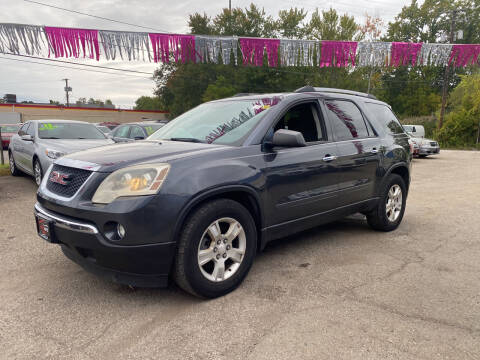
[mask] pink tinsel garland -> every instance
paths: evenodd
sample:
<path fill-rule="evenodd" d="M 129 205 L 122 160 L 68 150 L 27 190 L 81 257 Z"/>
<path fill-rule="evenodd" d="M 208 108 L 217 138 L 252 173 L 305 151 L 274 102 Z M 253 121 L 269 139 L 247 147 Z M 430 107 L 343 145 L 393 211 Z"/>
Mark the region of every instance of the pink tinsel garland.
<path fill-rule="evenodd" d="M 322 41 L 321 50 L 321 54 L 319 66 L 322 67 L 329 67 L 333 66 L 340 67 L 344 67 L 348 66 L 349 60 L 354 67 L 355 65 L 355 59 L 357 46 L 358 42 L 334 41 Z"/>
<path fill-rule="evenodd" d="M 44 27 L 47 38 L 50 46 L 49 51 L 49 57 L 50 55 L 50 50 L 53 50 L 55 57 L 73 57 L 78 58 L 80 55 L 80 49 L 82 49 L 84 57 L 94 58 L 98 61 L 100 55 L 98 37 L 98 31 L 96 30 L 75 29 L 71 28 L 48 27 Z"/>
<path fill-rule="evenodd" d="M 239 40 L 242 53 L 243 57 L 243 65 L 252 64 L 258 66 L 262 66 L 263 62 L 264 48 L 266 52 L 268 60 L 268 65 L 271 67 L 278 67 L 278 52 L 280 44 L 280 40 L 276 39 L 269 39 L 247 38 L 240 38 Z"/>
<path fill-rule="evenodd" d="M 408 64 L 415 65 L 416 63 L 418 54 L 422 47 L 422 43 L 393 42 L 392 41 L 391 54 L 391 61 L 390 66 L 410 65 Z"/>
<path fill-rule="evenodd" d="M 454 66 L 459 67 L 464 67 L 470 64 L 474 65 L 477 61 L 480 54 L 480 45 L 470 44 L 459 44 L 457 45 L 453 45 L 452 50 L 448 64 L 451 65 L 454 61 Z"/>
<path fill-rule="evenodd" d="M 194 62 L 196 61 L 195 50 L 195 36 L 191 35 L 168 34 L 150 33 L 149 35 L 152 45 L 154 62 L 162 61 L 164 63 L 168 63 L 170 52 L 172 52 L 176 63 L 180 59 L 182 63 L 189 61 Z"/>

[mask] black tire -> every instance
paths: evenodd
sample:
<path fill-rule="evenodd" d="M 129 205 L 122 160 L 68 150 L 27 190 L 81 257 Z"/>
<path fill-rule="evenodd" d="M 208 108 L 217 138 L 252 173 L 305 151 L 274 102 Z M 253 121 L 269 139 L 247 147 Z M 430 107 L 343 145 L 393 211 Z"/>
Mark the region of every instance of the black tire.
<path fill-rule="evenodd" d="M 418 155 L 419 158 L 425 158 L 429 155 Z"/>
<path fill-rule="evenodd" d="M 34 158 L 33 163 L 33 173 L 35 181 L 38 187 L 39 186 L 43 177 L 43 170 L 41 164 L 37 158 Z M 36 171 L 37 165 L 40 173 L 40 177 L 38 179 L 37 174 L 37 169 Z"/>
<path fill-rule="evenodd" d="M 370 227 L 376 230 L 386 232 L 394 230 L 400 225 L 405 211 L 407 191 L 405 183 L 402 177 L 396 174 L 390 174 L 383 185 L 380 195 L 380 199 L 374 210 L 366 214 L 368 223 Z M 397 218 L 393 221 L 390 220 L 387 215 L 387 204 L 389 197 L 389 191 L 394 185 L 398 185 L 401 190 L 402 199 L 401 204 L 401 208 Z"/>
<path fill-rule="evenodd" d="M 12 176 L 20 176 L 22 175 L 21 171 L 17 168 L 13 157 L 13 155 L 9 150 L 9 162 L 10 172 Z"/>
<path fill-rule="evenodd" d="M 257 235 L 255 223 L 249 211 L 238 202 L 228 199 L 218 199 L 207 203 L 195 210 L 185 221 L 180 236 L 175 263 L 174 277 L 177 285 L 186 291 L 196 296 L 206 298 L 213 298 L 225 295 L 237 288 L 249 272 L 255 256 L 257 247 Z M 211 241 L 206 237 L 202 237 L 207 228 L 217 220 L 224 218 L 233 218 L 242 226 L 245 236 L 245 251 L 239 266 L 230 277 L 218 282 L 211 281 L 203 274 L 198 261 L 198 252 L 200 248 L 200 242 Z"/>

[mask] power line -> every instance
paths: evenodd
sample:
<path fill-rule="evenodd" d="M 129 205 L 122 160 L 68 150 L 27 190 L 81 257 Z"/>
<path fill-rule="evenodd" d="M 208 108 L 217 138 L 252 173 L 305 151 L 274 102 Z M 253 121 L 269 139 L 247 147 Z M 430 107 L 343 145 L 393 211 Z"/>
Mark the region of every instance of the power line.
<path fill-rule="evenodd" d="M 17 56 L 36 59 L 47 61 L 57 62 L 70 64 L 80 66 L 92 67 L 125 72 L 137 73 L 142 74 L 151 75 L 151 73 L 141 71 L 124 69 L 98 65 L 84 64 L 77 63 L 69 61 L 55 59 L 51 59 L 34 56 L 10 53 L 3 53 L 5 54 L 13 56 Z"/>
<path fill-rule="evenodd" d="M 119 76 L 127 76 L 146 79 L 152 80 L 151 78 L 129 74 L 121 74 L 108 72 L 104 71 L 87 69 L 81 68 L 77 68 L 66 66 L 61 65 L 44 63 L 40 62 L 11 58 L 0 56 L 0 59 L 3 59 L 13 61 L 29 63 L 38 64 L 47 66 L 63 68 L 80 71 L 84 71 L 100 73 Z M 83 64 L 76 64 L 81 66 Z M 43 59 L 46 60 L 52 60 L 50 59 Z"/>
<path fill-rule="evenodd" d="M 37 4 L 60 10 L 74 13 L 99 19 L 118 23 L 122 24 L 136 27 L 141 28 L 158 31 L 168 33 L 172 33 L 170 32 L 162 29 L 158 29 L 144 26 L 126 22 L 118 20 L 108 18 L 94 15 L 74 10 L 64 8 L 57 6 L 36 1 L 30 0 L 23 0 L 26 2 Z"/>

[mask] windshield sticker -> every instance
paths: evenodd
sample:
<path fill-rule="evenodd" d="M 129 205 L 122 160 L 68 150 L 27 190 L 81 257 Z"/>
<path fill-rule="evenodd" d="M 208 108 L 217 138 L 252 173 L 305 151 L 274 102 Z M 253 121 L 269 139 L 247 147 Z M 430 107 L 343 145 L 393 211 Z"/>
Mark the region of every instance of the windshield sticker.
<path fill-rule="evenodd" d="M 145 126 L 145 129 L 147 133 L 147 135 L 151 135 L 154 131 L 152 127 L 151 126 L 147 126 L 146 128 Z"/>
<path fill-rule="evenodd" d="M 39 129 L 40 131 L 53 130 L 59 127 L 50 123 L 42 123 L 40 128 Z"/>

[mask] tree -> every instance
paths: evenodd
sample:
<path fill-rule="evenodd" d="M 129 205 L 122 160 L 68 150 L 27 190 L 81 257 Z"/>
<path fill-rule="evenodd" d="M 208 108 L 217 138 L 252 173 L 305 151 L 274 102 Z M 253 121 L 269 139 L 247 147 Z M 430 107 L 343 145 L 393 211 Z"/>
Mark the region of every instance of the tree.
<path fill-rule="evenodd" d="M 162 107 L 161 102 L 159 97 L 142 96 L 136 100 L 135 103 L 136 104 L 134 108 L 136 110 L 162 110 Z"/>
<path fill-rule="evenodd" d="M 480 74 L 477 73 L 473 75 L 465 75 L 461 77 L 461 81 L 457 87 L 453 90 L 449 98 L 449 108 L 451 111 L 446 115 L 443 127 L 437 132 L 437 137 L 442 144 L 446 146 L 459 146 L 464 147 L 473 146 L 477 143 L 480 133 Z"/>
<path fill-rule="evenodd" d="M 306 30 L 302 23 L 307 15 L 307 12 L 303 8 L 297 9 L 296 7 L 288 10 L 280 10 L 278 15 L 278 19 L 275 23 L 275 27 L 280 36 L 284 38 L 298 39 L 303 38 Z"/>
<path fill-rule="evenodd" d="M 312 39 L 325 40 L 361 40 L 361 33 L 358 31 L 359 27 L 356 23 L 354 17 L 346 15 L 339 16 L 335 9 L 331 8 L 328 11 L 322 10 L 320 14 L 318 9 L 312 14 L 311 19 L 307 27 L 308 33 L 308 37 Z"/>

